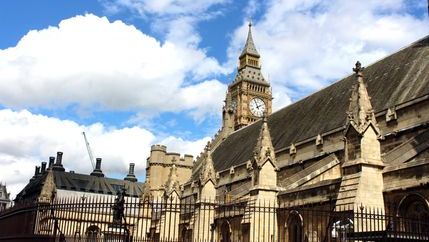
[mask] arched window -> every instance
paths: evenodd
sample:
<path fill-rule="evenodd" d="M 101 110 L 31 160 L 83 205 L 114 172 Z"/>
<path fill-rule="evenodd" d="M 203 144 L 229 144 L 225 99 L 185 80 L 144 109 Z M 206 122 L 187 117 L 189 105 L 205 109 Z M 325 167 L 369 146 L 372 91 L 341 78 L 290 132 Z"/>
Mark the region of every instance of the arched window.
<path fill-rule="evenodd" d="M 220 242 L 231 242 L 231 229 L 230 225 L 228 221 L 224 221 L 221 227 Z"/>
<path fill-rule="evenodd" d="M 398 214 L 401 218 L 400 225 L 402 231 L 422 233 L 423 232 L 429 232 L 429 228 L 427 225 L 427 221 L 429 221 L 429 206 L 428 202 L 425 198 L 418 194 L 411 194 L 404 197 L 400 202 L 398 208 Z"/>
<path fill-rule="evenodd" d="M 94 225 L 90 225 L 86 230 L 86 241 L 89 242 L 97 242 L 100 235 L 100 231 L 99 227 L 98 227 Z"/>
<path fill-rule="evenodd" d="M 295 210 L 290 212 L 287 222 L 286 227 L 287 225 L 287 232 L 288 236 L 287 237 L 289 242 L 302 242 L 303 240 L 303 236 L 304 233 L 303 228 L 303 223 L 301 215 L 296 211 Z"/>

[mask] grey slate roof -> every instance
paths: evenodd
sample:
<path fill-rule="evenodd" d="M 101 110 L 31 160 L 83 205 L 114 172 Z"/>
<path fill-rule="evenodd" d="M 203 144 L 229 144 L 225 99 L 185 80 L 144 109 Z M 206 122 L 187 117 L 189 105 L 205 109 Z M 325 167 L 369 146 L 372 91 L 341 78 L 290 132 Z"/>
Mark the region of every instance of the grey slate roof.
<path fill-rule="evenodd" d="M 251 66 L 246 65 L 245 67 L 239 70 L 234 80 L 234 84 L 239 82 L 241 81 L 245 81 L 254 83 L 262 85 L 269 87 L 270 85 L 264 77 L 261 72 L 260 68 L 256 68 Z"/>
<path fill-rule="evenodd" d="M 339 81 L 270 115 L 268 122 L 274 148 L 278 150 L 287 147 L 291 144 L 313 137 L 320 133 L 324 133 L 344 126 L 346 122 L 346 112 L 348 108 L 352 85 L 357 82 L 353 74 Z M 429 35 L 405 48 L 365 68 L 363 72 L 373 107 L 376 112 L 381 111 L 398 104 L 429 94 Z M 256 143 L 261 123 L 260 121 L 233 133 L 223 142 L 217 148 L 213 153 L 214 166 L 217 171 L 224 170 L 234 165 L 242 164 L 252 157 L 253 149 Z"/>
<path fill-rule="evenodd" d="M 143 192 L 145 184 L 140 182 L 133 182 L 125 180 L 94 176 L 83 174 L 59 171 L 53 171 L 54 178 L 57 190 L 58 189 L 73 191 L 90 192 L 92 193 L 116 195 L 119 190 L 123 187 L 125 187 L 127 196 L 131 196 L 136 197 L 140 196 Z M 46 172 L 28 183 L 26 187 L 16 196 L 16 201 L 25 200 L 31 200 L 37 197 L 41 190 L 48 172 Z"/>

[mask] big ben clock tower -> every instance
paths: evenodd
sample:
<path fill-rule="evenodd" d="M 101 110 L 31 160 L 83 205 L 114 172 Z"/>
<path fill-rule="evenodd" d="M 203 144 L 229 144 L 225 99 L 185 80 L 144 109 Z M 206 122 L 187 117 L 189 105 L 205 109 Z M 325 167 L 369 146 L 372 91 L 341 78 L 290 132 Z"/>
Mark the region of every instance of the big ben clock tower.
<path fill-rule="evenodd" d="M 261 73 L 260 56 L 256 49 L 252 36 L 251 27 L 251 23 L 249 23 L 249 29 L 247 39 L 243 50 L 239 58 L 239 67 L 235 79 L 228 87 L 228 91 L 226 101 L 226 106 L 233 110 L 234 128 L 236 130 L 255 122 L 265 114 L 270 115 L 272 111 L 272 96 L 270 84 L 266 80 Z"/>

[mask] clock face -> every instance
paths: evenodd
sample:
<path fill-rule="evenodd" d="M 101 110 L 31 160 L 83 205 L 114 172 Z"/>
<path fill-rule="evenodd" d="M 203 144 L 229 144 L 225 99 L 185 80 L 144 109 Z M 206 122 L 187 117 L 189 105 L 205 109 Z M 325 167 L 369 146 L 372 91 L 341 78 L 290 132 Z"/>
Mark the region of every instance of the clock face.
<path fill-rule="evenodd" d="M 265 104 L 262 99 L 258 98 L 254 98 L 250 100 L 249 107 L 252 114 L 257 117 L 262 117 L 266 109 Z"/>

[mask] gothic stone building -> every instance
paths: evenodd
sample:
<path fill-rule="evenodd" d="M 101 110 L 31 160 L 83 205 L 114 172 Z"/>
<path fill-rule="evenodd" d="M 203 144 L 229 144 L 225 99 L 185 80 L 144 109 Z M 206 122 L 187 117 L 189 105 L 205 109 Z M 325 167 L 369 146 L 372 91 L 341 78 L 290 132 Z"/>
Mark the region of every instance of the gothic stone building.
<path fill-rule="evenodd" d="M 180 160 L 167 153 L 165 146 L 154 145 L 147 161 L 146 197 L 173 197 L 184 202 L 200 203 L 210 200 L 226 203 L 242 203 L 246 206 L 263 202 L 285 206 L 310 205 L 323 209 L 340 210 L 344 208 L 371 207 L 379 209 L 383 212 L 429 220 L 429 36 L 365 68 L 357 61 L 352 74 L 315 93 L 273 113 L 271 106 L 272 98 L 270 84 L 261 73 L 260 56 L 254 45 L 250 25 L 248 37 L 239 59 L 238 71 L 234 80 L 229 84 L 223 109 L 223 126 L 193 164 L 187 161 L 189 157 Z M 195 212 L 190 219 L 180 221 L 181 237 L 196 238 L 202 233 L 210 234 L 192 222 L 198 219 L 214 226 L 217 232 L 213 235 L 225 241 L 268 241 L 276 236 L 276 227 L 287 236 L 287 227 L 292 218 L 265 216 L 264 221 L 273 225 L 263 233 L 270 235 L 263 238 L 249 238 L 248 234 L 260 234 L 260 229 L 251 224 L 252 214 L 218 216 Z M 156 177 L 152 174 L 165 174 Z M 303 225 L 302 217 L 298 223 Z"/>
<path fill-rule="evenodd" d="M 131 165 L 129 174 L 123 179 L 106 178 L 101 170 L 101 158 L 91 174 L 80 174 L 64 170 L 62 163 L 62 152 L 50 159 L 48 167 L 43 162 L 29 183 L 18 195 L 15 202 L 37 201 L 48 204 L 55 199 L 63 197 L 76 197 L 78 201 L 86 196 L 99 197 L 107 196 L 114 197 L 123 187 L 128 200 L 137 199 L 147 209 L 161 216 L 138 217 L 137 231 L 139 227 L 146 228 L 142 236 L 158 237 L 166 234 L 163 228 L 179 232 L 168 234 L 169 241 L 302 241 L 303 237 L 310 241 L 321 241 L 321 237 L 311 225 L 297 233 L 290 229 L 308 223 L 298 214 L 286 214 L 279 216 L 273 213 L 262 214 L 262 219 L 267 226 L 256 226 L 254 220 L 261 220 L 261 216 L 248 208 L 262 203 L 285 207 L 308 206 L 319 209 L 340 211 L 360 207 L 373 207 L 387 213 L 429 220 L 429 36 L 365 68 L 357 61 L 351 75 L 303 99 L 272 113 L 272 94 L 270 84 L 261 73 L 260 56 L 255 46 L 249 25 L 249 33 L 243 50 L 239 57 L 238 72 L 228 88 L 222 113 L 222 127 L 198 157 L 167 152 L 167 146 L 153 145 L 146 164 L 147 174 L 145 183 L 138 182 Z M 146 201 L 153 201 L 157 199 L 207 208 L 178 210 L 167 207 L 164 211 L 159 207 L 148 208 Z M 217 214 L 213 204 L 240 204 L 244 209 L 240 212 Z M 81 234 L 98 224 L 71 225 L 66 221 L 59 226 L 75 227 Z M 106 221 L 111 217 L 103 216 Z M 104 230 L 98 226 L 97 231 Z"/>

